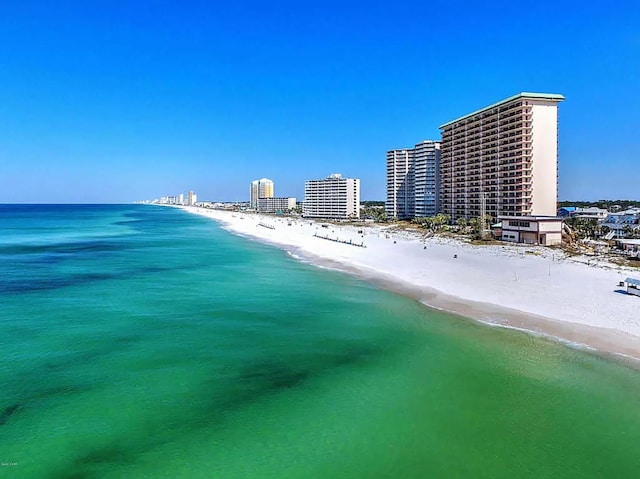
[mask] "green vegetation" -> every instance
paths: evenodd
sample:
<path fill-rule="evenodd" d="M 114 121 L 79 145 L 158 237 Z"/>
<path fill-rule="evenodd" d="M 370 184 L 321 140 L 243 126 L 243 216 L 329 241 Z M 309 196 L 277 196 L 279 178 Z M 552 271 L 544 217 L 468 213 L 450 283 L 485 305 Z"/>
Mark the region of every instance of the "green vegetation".
<path fill-rule="evenodd" d="M 565 219 L 565 223 L 573 230 L 578 239 L 594 238 L 607 233 L 609 229 L 608 227 L 599 227 L 597 219 L 593 218 L 578 218 L 573 217 Z"/>
<path fill-rule="evenodd" d="M 450 233 L 466 235 L 470 235 L 472 240 L 486 242 L 492 240 L 490 233 L 490 228 L 493 218 L 489 215 L 485 215 L 484 218 L 472 218 L 468 221 L 464 218 L 457 218 L 454 226 L 450 226 L 451 222 L 451 216 L 443 214 L 439 214 L 431 217 L 419 217 L 411 220 L 411 225 L 426 229 L 433 233 L 439 233 L 443 234 Z"/>
<path fill-rule="evenodd" d="M 490 230 L 491 223 L 493 219 L 492 216 L 487 214 L 482 217 L 471 218 L 469 221 L 469 226 L 470 226 L 473 239 L 480 240 L 486 240 L 491 239 Z"/>
<path fill-rule="evenodd" d="M 361 201 L 361 206 L 364 207 L 376 207 L 374 206 L 380 207 L 380 206 L 384 207 L 385 205 L 385 201 L 376 201 L 369 200 L 365 201 Z"/>
<path fill-rule="evenodd" d="M 418 225 L 427 229 L 435 233 L 440 231 L 444 229 L 450 222 L 450 216 L 443 214 L 438 214 L 432 217 L 419 217 L 412 220 L 412 223 Z"/>
<path fill-rule="evenodd" d="M 374 206 L 363 206 L 360 211 L 361 215 L 361 219 L 372 219 L 376 222 L 387 222 L 387 215 L 384 207 Z"/>
<path fill-rule="evenodd" d="M 574 231 L 575 239 L 598 238 L 606 235 L 610 230 L 609 226 L 599 224 L 595 218 L 578 218 L 573 217 L 565 219 L 565 223 Z M 625 237 L 631 239 L 636 238 L 640 238 L 640 231 L 633 228 L 632 225 L 625 225 L 623 229 L 625 233 Z"/>

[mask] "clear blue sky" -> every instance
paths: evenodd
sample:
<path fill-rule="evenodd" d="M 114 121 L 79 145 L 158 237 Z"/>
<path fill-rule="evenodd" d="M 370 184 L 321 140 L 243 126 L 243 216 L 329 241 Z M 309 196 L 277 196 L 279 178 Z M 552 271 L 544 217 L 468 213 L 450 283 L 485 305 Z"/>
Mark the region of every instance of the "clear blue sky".
<path fill-rule="evenodd" d="M 201 199 L 247 200 L 249 181 L 264 176 L 274 180 L 277 195 L 302 197 L 304 180 L 338 172 L 362 179 L 362 199 L 384 199 L 385 151 L 392 148 L 410 146 L 424 139 L 439 139 L 438 125 L 523 90 L 565 94 L 567 100 L 560 104 L 560 199 L 640 198 L 640 2 L 486 1 L 246 1 L 47 1 L 9 0 L 0 2 L 0 202 L 123 202 L 195 189 Z"/>

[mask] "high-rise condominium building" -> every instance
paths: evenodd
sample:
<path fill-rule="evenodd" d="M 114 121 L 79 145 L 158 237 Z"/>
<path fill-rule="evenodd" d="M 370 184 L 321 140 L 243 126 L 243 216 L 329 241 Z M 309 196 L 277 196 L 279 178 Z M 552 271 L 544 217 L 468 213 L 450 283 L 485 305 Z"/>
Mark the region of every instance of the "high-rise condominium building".
<path fill-rule="evenodd" d="M 250 187 L 250 207 L 254 209 L 258 209 L 258 199 L 263 198 L 270 198 L 274 197 L 274 184 L 272 180 L 265 178 L 260 179 L 252 181 Z"/>
<path fill-rule="evenodd" d="M 360 180 L 351 178 L 342 178 L 342 174 L 331 174 L 326 179 L 312 180 L 305 181 L 305 196 L 303 204 L 303 217 L 335 219 L 351 219 L 360 217 L 360 212 L 359 208 L 360 200 Z"/>
<path fill-rule="evenodd" d="M 414 158 L 415 166 L 414 170 L 415 212 L 415 217 L 427 217 L 437 215 L 439 208 L 439 195 L 440 179 L 439 174 L 441 154 L 441 142 L 428 140 L 415 145 L 414 150 Z"/>
<path fill-rule="evenodd" d="M 417 144 L 412 148 L 391 150 L 387 152 L 387 198 L 385 208 L 388 216 L 393 218 L 404 219 L 419 217 L 433 216 L 438 213 L 439 170 L 440 154 L 440 142 L 427 140 Z"/>
<path fill-rule="evenodd" d="M 189 191 L 188 194 L 187 200 L 187 204 L 190 206 L 194 206 L 197 201 L 197 196 L 193 191 Z"/>
<path fill-rule="evenodd" d="M 387 216 L 391 218 L 404 219 L 413 218 L 415 211 L 414 184 L 414 151 L 410 148 L 396 149 L 388 151 L 386 159 L 387 163 L 387 196 L 385 206 Z"/>
<path fill-rule="evenodd" d="M 561 94 L 521 93 L 439 126 L 442 133 L 440 211 L 451 216 L 452 222 L 461 217 L 468 218 L 481 216 L 483 210 L 494 217 L 499 215 L 522 216 L 532 215 L 555 216 L 557 200 L 558 103 L 565 99 Z"/>

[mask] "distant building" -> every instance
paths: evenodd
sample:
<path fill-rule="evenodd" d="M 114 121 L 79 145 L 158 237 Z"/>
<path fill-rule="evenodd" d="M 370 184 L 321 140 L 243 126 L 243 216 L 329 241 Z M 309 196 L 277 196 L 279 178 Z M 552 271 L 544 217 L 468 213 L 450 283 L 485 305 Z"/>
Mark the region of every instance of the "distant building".
<path fill-rule="evenodd" d="M 177 204 L 180 205 L 184 205 L 184 194 L 182 193 L 180 193 L 178 197 Z"/>
<path fill-rule="evenodd" d="M 625 252 L 630 253 L 640 253 L 640 239 L 616 239 L 615 242 L 617 248 Z"/>
<path fill-rule="evenodd" d="M 606 239 L 625 238 L 631 235 L 640 234 L 640 208 L 630 208 L 630 209 L 613 213 L 609 213 L 600 226 L 609 228 L 609 233 L 605 237 Z"/>
<path fill-rule="evenodd" d="M 160 198 L 159 203 L 161 204 L 176 205 L 180 205 L 182 204 L 182 200 L 180 195 L 178 196 L 164 196 Z"/>
<path fill-rule="evenodd" d="M 417 144 L 414 148 L 396 149 L 387 152 L 387 197 L 385 205 L 386 212 L 389 217 L 399 219 L 433 216 L 438 213 L 439 199 L 439 181 L 440 141 L 427 140 Z"/>
<path fill-rule="evenodd" d="M 440 172 L 440 211 L 453 219 L 477 217 L 481 215 L 483 201 L 486 207 L 486 213 L 496 217 L 501 215 L 524 216 L 536 215 L 551 216 L 556 214 L 557 202 L 558 103 L 565 99 L 561 94 L 520 93 L 440 126 L 442 137 Z"/>
<path fill-rule="evenodd" d="M 267 213 L 276 213 L 280 212 L 285 213 L 290 211 L 296 208 L 296 197 L 274 197 L 272 198 L 259 198 L 258 200 L 257 211 Z"/>
<path fill-rule="evenodd" d="M 568 206 L 564 207 L 561 207 L 557 209 L 557 216 L 563 218 L 572 217 L 575 213 L 577 209 L 577 207 L 573 206 Z"/>
<path fill-rule="evenodd" d="M 594 207 L 588 207 L 584 208 L 582 207 L 569 206 L 558 208 L 557 212 L 557 216 L 565 218 L 568 217 L 572 217 L 586 219 L 595 219 L 599 221 L 603 221 L 607 217 L 609 212 L 605 209 Z"/>
<path fill-rule="evenodd" d="M 605 209 L 594 207 L 589 207 L 583 208 L 579 207 L 574 211 L 573 217 L 585 219 L 596 219 L 597 221 L 601 221 L 605 220 L 609 213 L 607 209 Z"/>
<path fill-rule="evenodd" d="M 188 194 L 188 198 L 187 203 L 189 206 L 193 206 L 196 204 L 197 200 L 197 196 L 193 191 L 189 191 Z"/>
<path fill-rule="evenodd" d="M 562 240 L 562 234 L 563 220 L 557 217 L 531 216 L 499 216 L 498 218 L 501 223 L 501 239 L 504 241 L 529 244 L 536 244 L 548 246 L 561 244 Z"/>
<path fill-rule="evenodd" d="M 305 181 L 305 196 L 303 204 L 303 216 L 313 218 L 342 219 L 354 219 L 360 217 L 360 179 L 344 178 L 339 174 L 331 174 L 326 179 L 312 180 Z"/>
<path fill-rule="evenodd" d="M 265 178 L 261 179 L 252 181 L 250 187 L 250 199 L 249 203 L 250 207 L 257 210 L 258 208 L 258 199 L 263 198 L 274 198 L 274 184 L 272 180 Z"/>

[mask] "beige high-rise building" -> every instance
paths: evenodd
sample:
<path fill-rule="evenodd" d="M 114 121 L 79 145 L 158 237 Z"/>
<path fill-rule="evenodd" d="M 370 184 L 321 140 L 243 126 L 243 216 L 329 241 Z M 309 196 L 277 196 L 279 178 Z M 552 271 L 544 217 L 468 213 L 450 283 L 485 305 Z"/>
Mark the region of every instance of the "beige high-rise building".
<path fill-rule="evenodd" d="M 258 199 L 263 198 L 274 198 L 274 184 L 272 180 L 265 178 L 261 179 L 252 181 L 250 187 L 250 207 L 254 209 L 258 209 Z"/>
<path fill-rule="evenodd" d="M 481 216 L 483 209 L 495 218 L 499 215 L 522 216 L 555 216 L 557 200 L 558 122 L 557 104 L 564 100 L 564 96 L 558 94 L 520 93 L 440 126 L 442 137 L 440 172 L 441 181 L 440 194 L 440 212 L 451 216 L 452 222 L 461 217 L 469 218 Z"/>

